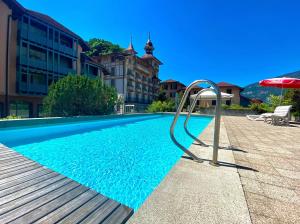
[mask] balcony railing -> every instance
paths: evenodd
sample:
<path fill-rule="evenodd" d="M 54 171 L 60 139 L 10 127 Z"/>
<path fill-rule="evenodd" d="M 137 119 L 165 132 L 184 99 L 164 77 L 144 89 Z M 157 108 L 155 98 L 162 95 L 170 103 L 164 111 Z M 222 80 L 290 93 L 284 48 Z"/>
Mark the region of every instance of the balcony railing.
<path fill-rule="evenodd" d="M 47 92 L 47 87 L 46 85 L 38 84 L 29 84 L 22 82 L 21 82 L 19 86 L 20 90 L 21 91 L 26 92 L 30 92 L 42 94 L 46 94 Z"/>
<path fill-rule="evenodd" d="M 42 60 L 29 58 L 29 59 L 25 56 L 21 56 L 20 58 L 20 62 L 21 64 L 25 64 L 27 65 L 27 64 L 32 67 L 46 70 L 47 69 L 47 65 L 46 61 Z"/>

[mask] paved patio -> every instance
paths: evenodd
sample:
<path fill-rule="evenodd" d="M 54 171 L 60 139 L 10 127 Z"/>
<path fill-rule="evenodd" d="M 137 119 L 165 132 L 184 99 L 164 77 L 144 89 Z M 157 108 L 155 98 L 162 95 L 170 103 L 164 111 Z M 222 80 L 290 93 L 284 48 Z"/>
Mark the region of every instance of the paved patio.
<path fill-rule="evenodd" d="M 129 221 L 129 223 L 149 224 L 154 223 L 172 223 L 177 224 L 182 223 L 233 223 L 242 224 L 251 223 L 255 224 L 268 223 L 300 223 L 300 126 L 284 127 L 274 126 L 258 121 L 250 121 L 243 117 L 224 116 L 222 120 L 220 141 L 222 146 L 219 152 L 219 161 L 223 162 L 221 166 L 217 167 L 210 166 L 207 161 L 203 163 L 198 163 L 182 158 L 137 212 Z M 189 149 L 202 158 L 207 159 L 212 159 L 212 147 L 201 147 L 195 143 Z M 206 143 L 211 146 L 213 131 L 213 122 L 208 127 L 199 137 Z"/>
<path fill-rule="evenodd" d="M 253 223 L 300 223 L 300 126 L 294 125 L 290 127 L 272 126 L 260 121 L 250 121 L 243 117 L 223 117 L 230 142 L 233 147 L 233 154 L 237 165 L 250 168 L 248 169 L 238 169 L 238 171 L 244 191 L 252 222 Z"/>

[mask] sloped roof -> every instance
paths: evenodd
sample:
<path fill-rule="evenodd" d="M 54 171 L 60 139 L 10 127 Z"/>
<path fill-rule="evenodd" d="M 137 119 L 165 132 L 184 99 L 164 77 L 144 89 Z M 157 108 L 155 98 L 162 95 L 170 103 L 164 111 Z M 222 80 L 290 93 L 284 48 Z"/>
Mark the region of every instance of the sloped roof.
<path fill-rule="evenodd" d="M 146 60 L 151 59 L 157 61 L 161 66 L 163 63 L 151 54 L 144 54 L 141 58 L 141 59 L 145 59 Z"/>
<path fill-rule="evenodd" d="M 184 84 L 176 80 L 170 79 L 160 82 L 163 83 L 178 83 L 184 86 L 186 86 Z"/>
<path fill-rule="evenodd" d="M 242 89 L 242 88 L 236 85 L 230 83 L 224 82 L 220 82 L 216 84 L 218 85 L 216 86 L 223 87 L 236 87 L 240 89 Z"/>

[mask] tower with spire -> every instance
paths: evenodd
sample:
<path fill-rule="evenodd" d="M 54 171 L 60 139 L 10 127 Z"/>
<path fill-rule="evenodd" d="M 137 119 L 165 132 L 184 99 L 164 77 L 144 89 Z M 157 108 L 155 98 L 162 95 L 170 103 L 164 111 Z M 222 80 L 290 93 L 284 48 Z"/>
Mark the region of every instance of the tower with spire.
<path fill-rule="evenodd" d="M 148 34 L 148 39 L 144 48 L 147 55 L 148 54 L 153 55 L 154 47 L 152 41 L 151 42 L 150 31 Z"/>
<path fill-rule="evenodd" d="M 129 45 L 127 49 L 125 49 L 125 53 L 129 54 L 130 55 L 136 55 L 137 53 L 134 49 L 132 41 L 132 34 L 130 37 L 130 41 Z"/>

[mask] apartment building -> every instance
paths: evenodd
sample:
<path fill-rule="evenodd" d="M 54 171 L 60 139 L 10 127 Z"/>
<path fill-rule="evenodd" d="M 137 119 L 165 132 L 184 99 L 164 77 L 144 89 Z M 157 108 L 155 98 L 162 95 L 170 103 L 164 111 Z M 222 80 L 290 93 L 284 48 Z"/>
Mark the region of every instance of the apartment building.
<path fill-rule="evenodd" d="M 84 55 L 83 52 L 89 49 L 88 45 L 77 35 L 50 17 L 40 13 L 26 9 L 15 0 L 0 0 L 0 82 L 0 116 L 15 115 L 29 117 L 37 117 L 41 113 L 43 97 L 47 94 L 48 88 L 52 83 L 69 74 L 86 74 L 92 77 L 101 76 L 103 67 L 91 58 Z"/>
<path fill-rule="evenodd" d="M 166 97 L 169 98 L 175 99 L 177 93 L 178 94 L 184 91 L 186 87 L 184 84 L 178 81 L 172 79 L 168 79 L 168 80 L 163 81 L 160 83 L 160 87 L 164 92 Z"/>
<path fill-rule="evenodd" d="M 154 47 L 149 35 L 149 37 L 144 48 L 146 53 L 140 58 L 134 48 L 131 40 L 128 48 L 123 53 L 114 53 L 93 57 L 97 62 L 103 65 L 104 69 L 104 79 L 105 83 L 115 87 L 119 95 L 123 97 L 125 104 L 129 104 L 134 105 L 137 111 L 143 111 L 158 95 L 159 84 L 160 80 L 158 76 L 159 72 L 159 68 L 162 62 L 153 55 Z"/>

